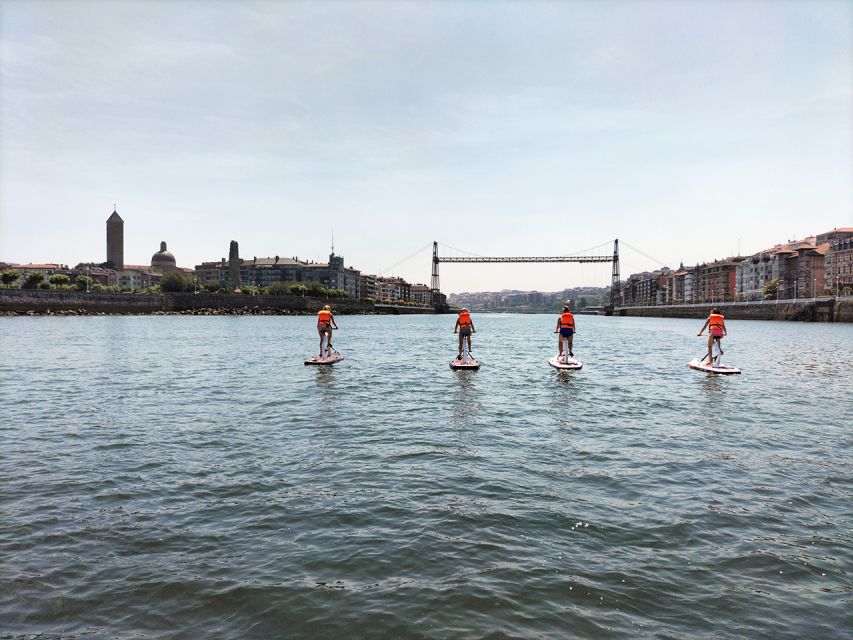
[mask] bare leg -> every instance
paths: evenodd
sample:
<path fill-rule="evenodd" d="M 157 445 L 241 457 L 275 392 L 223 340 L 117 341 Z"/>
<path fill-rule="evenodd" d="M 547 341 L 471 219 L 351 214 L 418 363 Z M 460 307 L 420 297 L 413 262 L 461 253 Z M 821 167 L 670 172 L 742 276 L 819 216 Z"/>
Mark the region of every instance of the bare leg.
<path fill-rule="evenodd" d="M 466 339 L 468 348 L 469 355 L 470 355 L 471 349 L 471 335 L 467 335 L 465 339 Z"/>
<path fill-rule="evenodd" d="M 457 359 L 461 359 L 462 355 L 463 345 L 464 336 L 463 336 L 460 331 L 459 338 L 459 342 Z"/>
<path fill-rule="evenodd" d="M 558 358 L 563 355 L 563 341 L 564 337 L 562 335 L 558 333 Z"/>
<path fill-rule="evenodd" d="M 707 346 L 708 346 L 707 358 L 709 365 L 713 364 L 712 348 L 713 344 L 714 336 L 709 334 Z"/>
<path fill-rule="evenodd" d="M 573 356 L 572 348 L 573 340 L 573 336 L 567 336 L 566 340 L 567 342 L 566 348 L 567 348 L 569 356 Z"/>
<path fill-rule="evenodd" d="M 319 355 L 322 359 L 323 355 L 324 347 L 323 341 L 324 341 L 325 332 L 321 330 L 322 331 L 319 331 L 320 340 L 319 351 Z"/>

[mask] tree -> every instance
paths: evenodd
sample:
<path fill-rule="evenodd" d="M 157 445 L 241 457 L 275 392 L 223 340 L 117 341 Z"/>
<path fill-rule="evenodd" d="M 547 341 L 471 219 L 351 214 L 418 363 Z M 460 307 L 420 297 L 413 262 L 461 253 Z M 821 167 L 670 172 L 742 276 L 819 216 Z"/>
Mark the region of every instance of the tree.
<path fill-rule="evenodd" d="M 95 267 L 111 269 L 116 270 L 116 265 L 109 261 L 100 263 L 92 262 L 82 262 L 77 264 L 74 268 L 75 271 L 81 271 L 88 267 Z"/>
<path fill-rule="evenodd" d="M 43 282 L 45 278 L 45 274 L 40 271 L 35 271 L 27 274 L 24 281 L 22 288 L 27 289 L 35 289 L 39 288 L 39 285 Z"/>
<path fill-rule="evenodd" d="M 69 275 L 63 274 L 52 274 L 49 279 L 50 284 L 58 288 L 65 285 L 69 284 L 71 279 Z"/>
<path fill-rule="evenodd" d="M 763 288 L 764 299 L 771 299 L 775 297 L 778 289 L 779 283 L 779 279 L 777 278 L 766 282 Z"/>
<path fill-rule="evenodd" d="M 160 283 L 160 290 L 163 292 L 178 292 L 193 291 L 194 287 L 193 280 L 181 271 L 169 271 L 162 276 Z"/>
<path fill-rule="evenodd" d="M 84 275 L 78 275 L 75 280 L 76 287 L 80 291 L 87 291 L 87 289 L 91 287 L 93 281 L 91 277 Z"/>
<path fill-rule="evenodd" d="M 13 269 L 9 269 L 0 273 L 0 279 L 4 285 L 11 285 L 15 283 L 19 280 L 20 276 L 20 271 Z"/>

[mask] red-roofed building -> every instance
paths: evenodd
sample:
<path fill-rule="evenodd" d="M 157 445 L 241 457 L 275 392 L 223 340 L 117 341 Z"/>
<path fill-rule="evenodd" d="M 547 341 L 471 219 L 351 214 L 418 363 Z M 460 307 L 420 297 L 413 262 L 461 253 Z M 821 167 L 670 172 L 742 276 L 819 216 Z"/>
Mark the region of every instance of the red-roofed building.
<path fill-rule="evenodd" d="M 825 294 L 825 254 L 829 246 L 828 242 L 818 246 L 800 246 L 796 250 L 780 252 L 780 257 L 784 256 L 784 260 L 781 264 L 779 288 L 779 298 L 809 298 Z"/>

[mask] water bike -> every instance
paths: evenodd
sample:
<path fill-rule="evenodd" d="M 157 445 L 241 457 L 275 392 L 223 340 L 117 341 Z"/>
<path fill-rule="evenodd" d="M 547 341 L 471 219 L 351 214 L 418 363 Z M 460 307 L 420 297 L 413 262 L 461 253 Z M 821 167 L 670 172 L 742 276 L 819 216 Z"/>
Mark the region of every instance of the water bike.
<path fill-rule="evenodd" d="M 553 357 L 548 360 L 549 365 L 559 370 L 579 370 L 583 367 L 583 363 L 568 355 L 567 351 L 562 355 L 558 355 Z"/>
<path fill-rule="evenodd" d="M 462 357 L 450 361 L 449 365 L 451 369 L 458 370 L 476 370 L 480 368 L 480 362 L 472 357 L 468 350 L 467 346 L 465 346 L 465 342 L 463 341 Z"/>
<path fill-rule="evenodd" d="M 741 374 L 741 370 L 738 368 L 721 364 L 720 360 L 723 354 L 719 340 L 714 340 L 712 347 L 712 356 L 711 361 L 707 361 L 707 352 L 701 359 L 697 358 L 689 362 L 688 366 L 692 369 L 712 374 L 723 375 Z"/>
<path fill-rule="evenodd" d="M 563 354 L 558 353 L 558 354 L 547 361 L 549 365 L 559 370 L 580 370 L 584 364 L 569 355 L 569 342 L 567 338 L 563 346 L 563 338 L 560 337 L 559 349 L 563 349 Z M 558 331 L 553 332 L 558 334 Z"/>
<path fill-rule="evenodd" d="M 345 359 L 343 355 L 329 345 L 329 339 L 328 335 L 324 335 L 321 345 L 321 355 L 317 355 L 307 359 L 304 362 L 305 365 L 331 365 Z"/>

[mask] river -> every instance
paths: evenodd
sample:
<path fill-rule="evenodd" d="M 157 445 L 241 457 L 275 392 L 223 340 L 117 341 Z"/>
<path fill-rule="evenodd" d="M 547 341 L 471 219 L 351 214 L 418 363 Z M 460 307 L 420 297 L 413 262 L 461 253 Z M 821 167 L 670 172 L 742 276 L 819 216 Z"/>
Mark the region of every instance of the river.
<path fill-rule="evenodd" d="M 853 326 L 731 320 L 723 361 L 743 368 L 740 376 L 714 377 L 688 369 L 687 362 L 705 351 L 698 320 L 579 317 L 574 353 L 585 364 L 581 372 L 559 373 L 546 364 L 555 351 L 554 315 L 475 315 L 474 354 L 483 362 L 480 371 L 453 372 L 447 364 L 455 354 L 452 316 L 339 317 L 335 345 L 348 358 L 332 368 L 305 367 L 302 361 L 318 348 L 311 317 L 162 317 L 0 318 L 0 460 L 1 638 L 841 638 L 853 630 L 853 426 Z"/>

